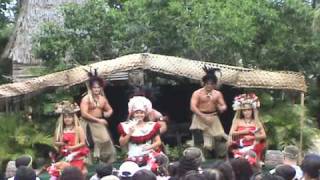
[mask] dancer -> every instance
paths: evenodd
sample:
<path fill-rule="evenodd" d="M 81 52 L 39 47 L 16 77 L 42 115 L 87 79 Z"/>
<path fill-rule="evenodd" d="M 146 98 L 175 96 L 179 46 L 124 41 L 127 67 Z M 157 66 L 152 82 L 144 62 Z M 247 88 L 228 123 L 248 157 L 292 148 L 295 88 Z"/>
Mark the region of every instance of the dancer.
<path fill-rule="evenodd" d="M 219 145 L 225 146 L 226 139 L 227 137 L 221 124 L 220 120 L 218 116 L 218 112 L 223 113 L 227 108 L 223 96 L 221 92 L 215 89 L 217 85 L 218 79 L 216 75 L 220 70 L 215 68 L 210 68 L 205 66 L 203 69 L 206 74 L 203 76 L 202 81 L 204 85 L 203 87 L 195 91 L 192 95 L 190 105 L 191 110 L 194 114 L 192 119 L 192 123 L 189 129 L 193 131 L 193 145 L 199 145 L 200 143 L 196 137 L 197 132 L 201 134 L 203 139 L 203 147 L 208 150 L 212 150 Z M 225 147 L 222 151 L 216 152 L 218 156 L 224 156 L 225 152 Z"/>
<path fill-rule="evenodd" d="M 113 110 L 104 94 L 103 90 L 105 82 L 102 78 L 98 77 L 97 70 L 95 69 L 94 73 L 90 72 L 88 73 L 89 77 L 88 88 L 88 94 L 82 98 L 80 108 L 83 121 L 81 121 L 83 127 L 86 132 L 87 138 L 90 146 L 93 146 L 93 155 L 94 160 L 98 161 L 102 161 L 106 163 L 111 163 L 115 161 L 116 157 L 116 152 L 112 140 L 108 131 L 106 127 L 108 123 L 105 118 L 110 118 L 113 112 Z M 92 142 L 90 140 L 92 136 Z"/>

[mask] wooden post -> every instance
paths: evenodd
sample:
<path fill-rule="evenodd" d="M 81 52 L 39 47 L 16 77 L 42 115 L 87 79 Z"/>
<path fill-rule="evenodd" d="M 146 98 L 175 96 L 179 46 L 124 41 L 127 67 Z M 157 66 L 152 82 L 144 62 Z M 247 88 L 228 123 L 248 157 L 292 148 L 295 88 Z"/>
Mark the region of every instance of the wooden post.
<path fill-rule="evenodd" d="M 299 160 L 300 164 L 302 162 L 303 146 L 303 135 L 304 121 L 305 117 L 304 102 L 304 94 L 302 91 L 301 93 L 300 97 L 301 95 L 300 101 L 302 102 L 300 102 L 302 110 L 300 116 L 300 136 L 299 149 L 300 151 L 299 156 Z"/>

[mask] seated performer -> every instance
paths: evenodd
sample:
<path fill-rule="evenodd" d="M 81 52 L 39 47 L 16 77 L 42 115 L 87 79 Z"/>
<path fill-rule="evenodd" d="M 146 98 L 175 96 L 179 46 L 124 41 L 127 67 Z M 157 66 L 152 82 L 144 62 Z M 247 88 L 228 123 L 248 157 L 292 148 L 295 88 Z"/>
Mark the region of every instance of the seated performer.
<path fill-rule="evenodd" d="M 262 152 L 265 148 L 265 144 L 266 134 L 263 126 L 260 121 L 258 117 L 258 108 L 260 107 L 260 103 L 258 97 L 254 94 L 243 94 L 236 97 L 234 101 L 233 107 L 236 112 L 233 121 L 232 126 L 229 133 L 229 149 L 233 154 L 235 158 L 240 157 L 249 153 L 250 155 L 253 151 L 256 155 L 257 159 L 261 159 Z"/>
<path fill-rule="evenodd" d="M 156 173 L 158 168 L 158 165 L 156 161 L 156 157 L 163 153 L 160 152 L 161 141 L 159 133 L 160 131 L 160 126 L 157 122 L 149 121 L 147 114 L 148 112 L 148 104 L 146 104 L 147 100 L 145 97 L 139 96 L 135 97 L 131 98 L 128 104 L 129 111 L 130 113 L 127 121 L 120 123 L 118 127 L 118 130 L 120 134 L 120 138 L 119 140 L 120 146 L 128 148 L 128 161 L 133 161 L 141 167 L 151 170 Z"/>
<path fill-rule="evenodd" d="M 75 113 L 80 110 L 79 106 L 78 106 L 67 101 L 63 101 L 56 105 L 56 112 L 61 114 L 58 120 L 57 125 L 55 132 L 55 141 L 54 143 L 63 159 L 63 162 L 55 162 L 52 166 L 48 168 L 49 173 L 52 177 L 50 178 L 54 179 L 60 175 L 60 170 L 62 170 L 61 166 L 65 167 L 70 165 L 79 168 L 86 176 L 87 172 L 87 169 L 84 162 L 85 158 L 89 152 L 89 150 L 86 146 L 85 140 L 85 136 L 84 132 L 79 123 L 79 121 Z"/>

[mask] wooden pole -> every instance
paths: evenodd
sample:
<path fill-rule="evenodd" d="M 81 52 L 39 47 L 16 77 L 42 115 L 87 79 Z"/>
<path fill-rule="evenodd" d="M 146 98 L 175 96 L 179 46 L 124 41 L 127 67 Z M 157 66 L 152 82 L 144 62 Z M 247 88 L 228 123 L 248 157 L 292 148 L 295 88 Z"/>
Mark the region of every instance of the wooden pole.
<path fill-rule="evenodd" d="M 300 99 L 301 102 L 300 102 L 302 110 L 300 116 L 300 136 L 299 149 L 300 151 L 299 156 L 299 160 L 300 164 L 302 162 L 303 146 L 303 133 L 304 121 L 305 117 L 304 102 L 304 97 L 305 99 L 304 95 L 305 96 L 303 92 L 301 92 Z"/>

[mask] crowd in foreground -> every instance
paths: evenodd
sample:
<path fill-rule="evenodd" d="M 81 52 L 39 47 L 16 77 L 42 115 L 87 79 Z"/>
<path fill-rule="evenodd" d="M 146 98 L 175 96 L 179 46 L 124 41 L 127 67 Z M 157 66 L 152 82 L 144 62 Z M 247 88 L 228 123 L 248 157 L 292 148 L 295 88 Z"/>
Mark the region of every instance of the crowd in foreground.
<path fill-rule="evenodd" d="M 283 151 L 283 160 L 282 164 L 277 165 L 274 169 L 266 171 L 265 169 L 254 166 L 245 158 L 237 158 L 226 160 L 218 160 L 212 163 L 203 163 L 204 157 L 203 159 L 202 151 L 198 148 L 192 147 L 185 149 L 181 158 L 175 162 L 169 162 L 164 156 L 158 159 L 161 165 L 159 171 L 160 173 L 156 174 L 150 170 L 139 167 L 139 165 L 134 162 L 130 161 L 123 162 L 118 169 L 114 168 L 112 164 L 101 163 L 96 166 L 96 173 L 91 177 L 85 177 L 79 168 L 71 166 L 64 168 L 58 179 L 61 180 L 83 180 L 87 179 L 94 180 L 174 180 L 261 180 L 320 180 L 320 156 L 316 154 L 307 154 L 300 165 L 297 163 L 299 150 L 294 146 L 287 146 Z M 9 162 L 6 173 L 7 179 L 12 180 L 40 180 L 36 175 L 36 171 L 31 167 L 32 161 L 31 156 L 21 156 L 14 161 L 15 169 Z"/>

